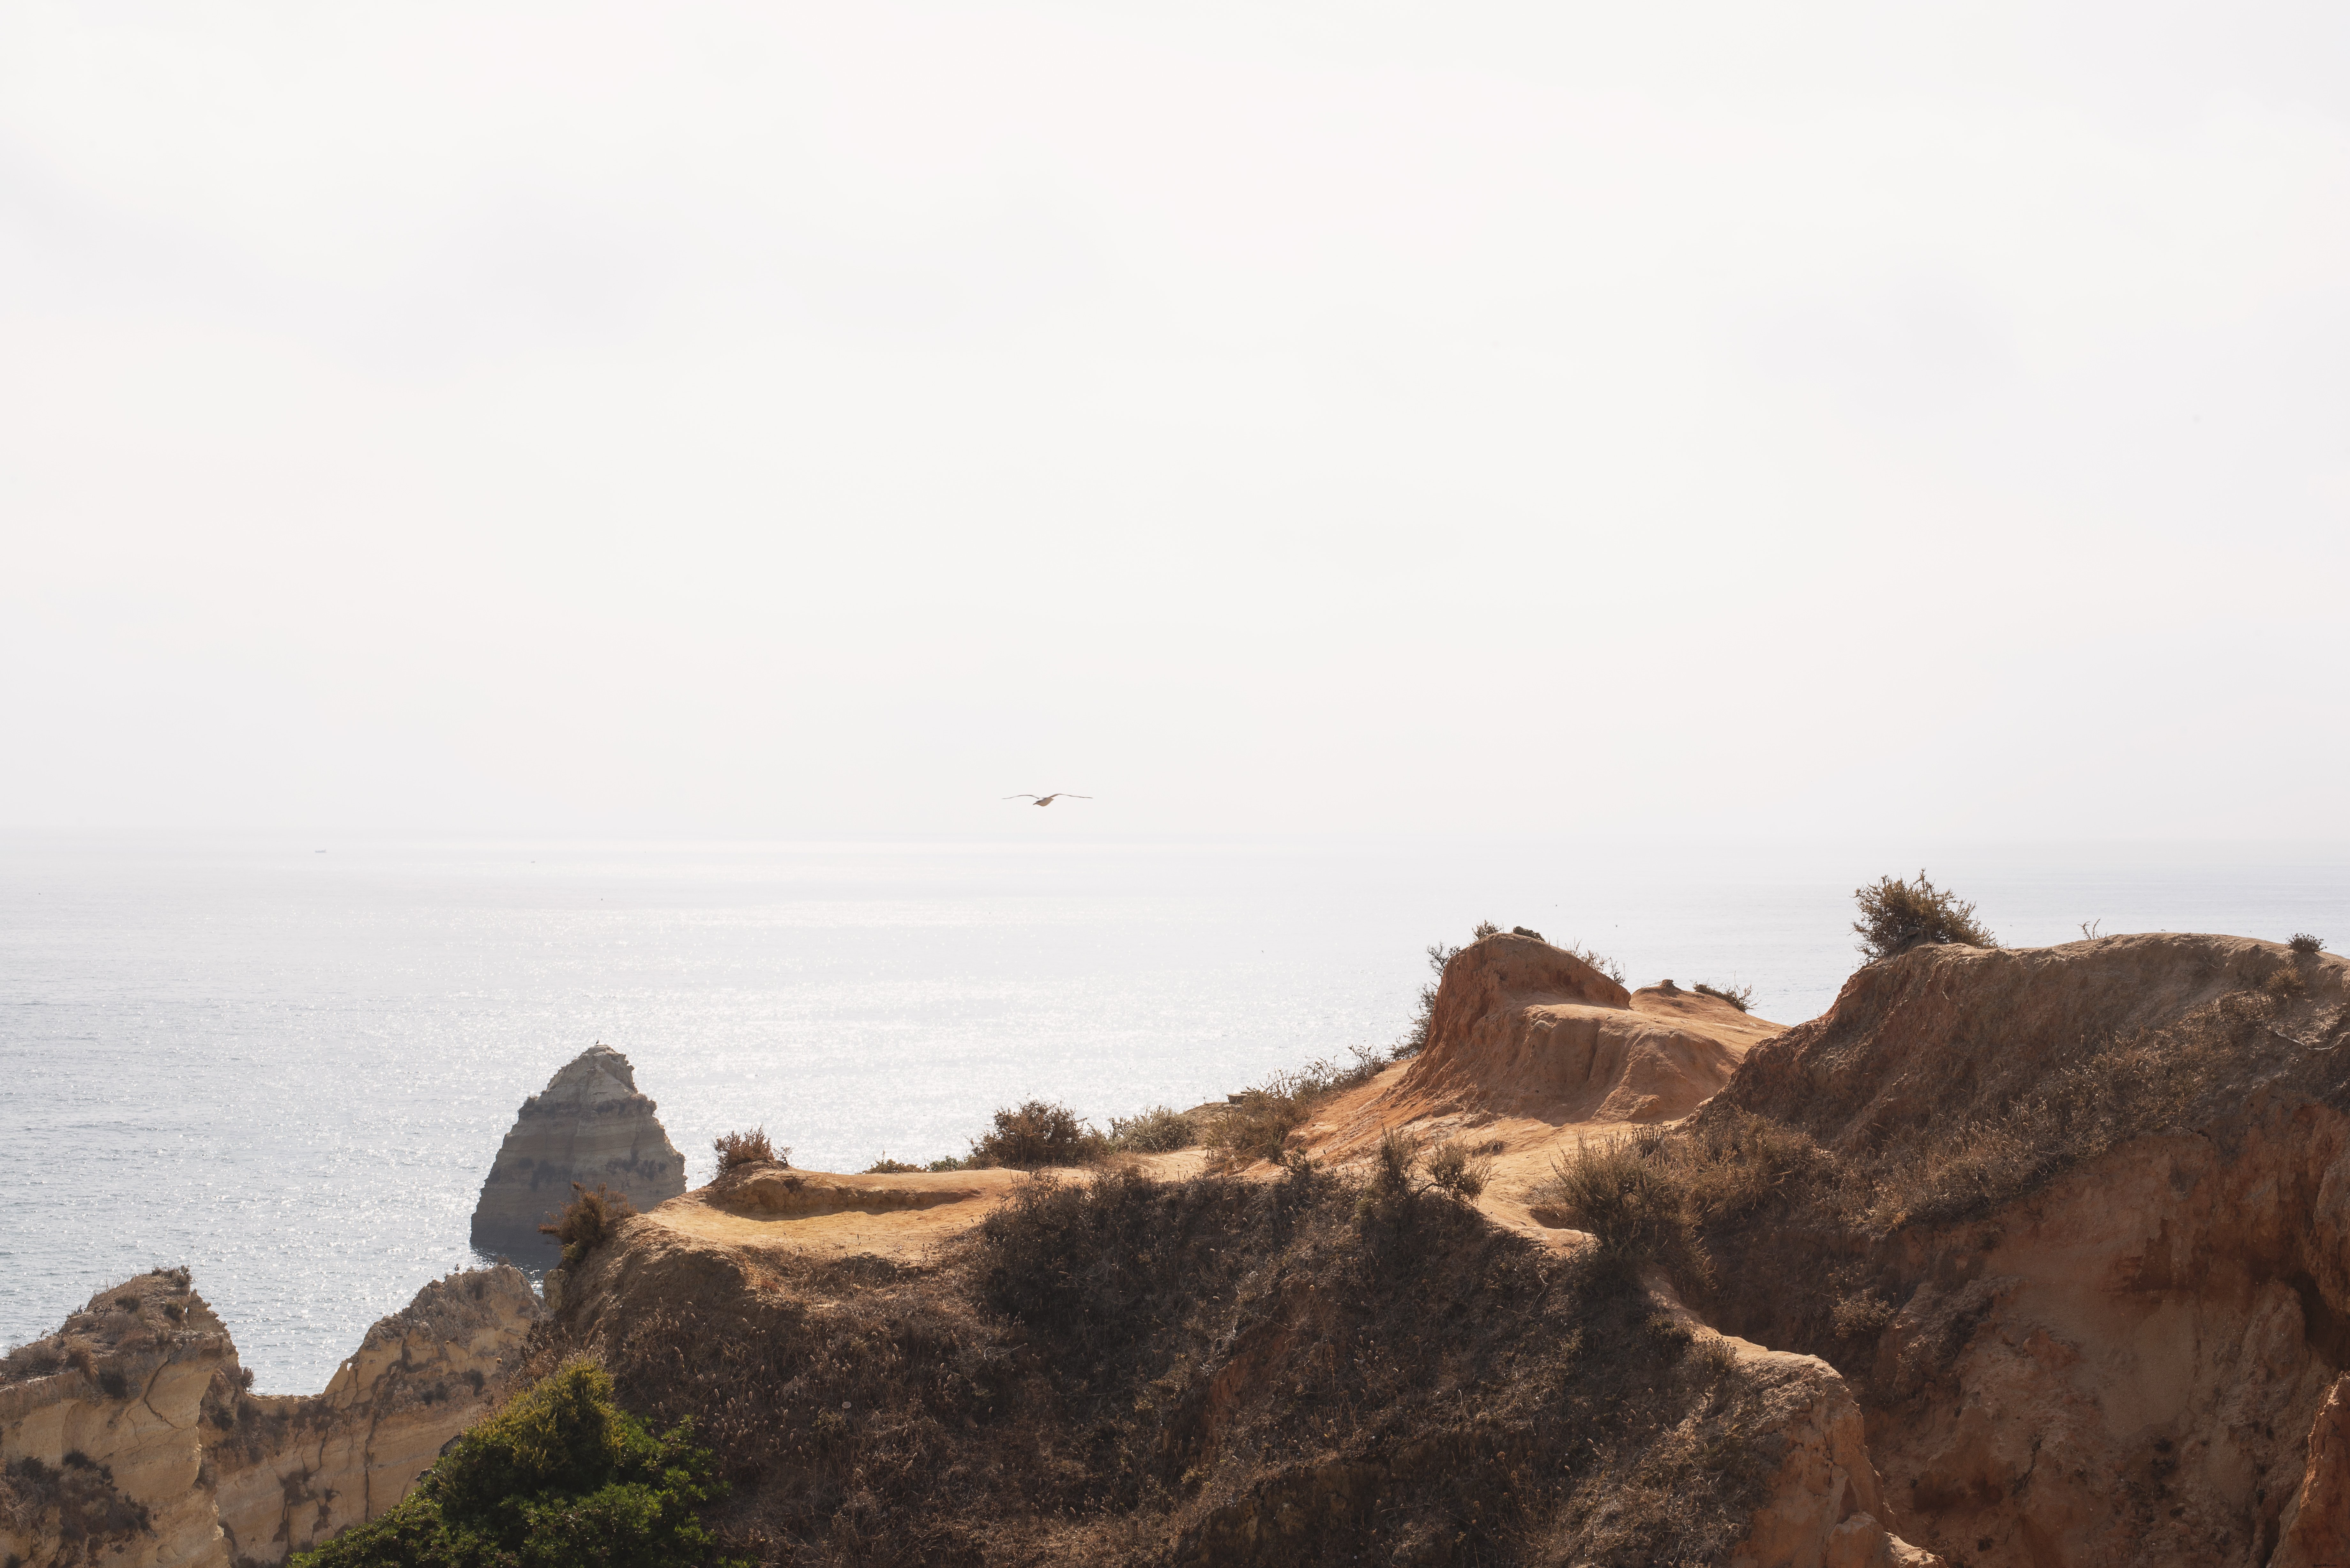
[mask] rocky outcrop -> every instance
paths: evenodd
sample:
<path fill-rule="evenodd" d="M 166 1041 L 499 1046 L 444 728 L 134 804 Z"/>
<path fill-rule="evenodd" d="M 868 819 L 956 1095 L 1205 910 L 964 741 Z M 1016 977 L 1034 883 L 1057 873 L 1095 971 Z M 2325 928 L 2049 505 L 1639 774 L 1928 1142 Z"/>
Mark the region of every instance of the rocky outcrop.
<path fill-rule="evenodd" d="M 234 1559 L 271 1563 L 327 1539 L 349 1524 L 374 1517 L 399 1501 L 449 1440 L 503 1401 L 533 1324 L 543 1314 L 527 1279 L 511 1264 L 453 1274 L 427 1284 L 404 1310 L 378 1321 L 319 1396 L 307 1397 L 234 1397 L 224 1384 L 213 1390 L 217 1421 L 234 1421 L 209 1447 L 219 1520 Z"/>
<path fill-rule="evenodd" d="M 55 1334 L 16 1349 L 0 1363 L 0 1556 L 35 1565 L 107 1560 L 152 1564 L 228 1563 L 211 1500 L 201 1480 L 204 1458 L 200 1416 L 205 1395 L 218 1375 L 235 1369 L 234 1350 L 220 1321 L 192 1290 L 184 1270 L 142 1275 L 94 1297 Z"/>
<path fill-rule="evenodd" d="M 57 1334 L 17 1349 L 0 1364 L 0 1558 L 36 1568 L 99 1561 L 140 1565 L 273 1563 L 397 1502 L 445 1445 L 507 1394 L 532 1325 L 542 1314 L 526 1279 L 511 1266 L 458 1273 L 428 1284 L 404 1311 L 379 1321 L 319 1397 L 254 1396 L 228 1334 L 182 1270 L 156 1272 L 99 1294 Z"/>
<path fill-rule="evenodd" d="M 555 1250 L 536 1228 L 570 1199 L 573 1182 L 622 1191 L 641 1210 L 685 1191 L 683 1159 L 657 1118 L 657 1103 L 638 1091 L 629 1059 L 608 1046 L 597 1044 L 558 1071 L 542 1092 L 524 1102 L 484 1182 L 472 1221 L 472 1242 L 483 1251 L 537 1258 Z"/>
<path fill-rule="evenodd" d="M 2101 1563 L 2293 1565 L 2338 1562 L 2350 1533 L 2350 1427 L 2341 1386 L 2350 1358 L 2350 1073 L 2342 961 L 2240 939 L 2155 934 L 2017 951 L 1921 949 L 1855 975 L 1830 1012 L 1756 1052 L 1698 1127 L 1746 1137 L 1757 1115 L 1816 1140 L 1828 1196 L 1781 1219 L 1762 1209 L 1737 1222 L 1753 1245 L 1721 1241 L 1714 1310 L 1748 1334 L 1831 1355 L 1860 1392 L 1876 1463 L 1888 1480 L 1887 1523 L 1973 1568 Z M 1838 1211 L 1849 1217 L 1835 1246 L 1815 1247 Z"/>
<path fill-rule="evenodd" d="M 1463 949 L 1446 965 L 1433 1006 L 1428 1043 L 1387 1096 L 1391 1110 L 1416 1118 L 1455 1111 L 1539 1119 L 1552 1124 L 1659 1122 L 1685 1116 L 1722 1087 L 1750 1045 L 1776 1033 L 1779 1026 L 1749 1017 L 1726 1002 L 1680 991 L 1646 988 L 1636 996 L 1579 958 L 1534 938 L 1505 933 L 1482 939 Z"/>

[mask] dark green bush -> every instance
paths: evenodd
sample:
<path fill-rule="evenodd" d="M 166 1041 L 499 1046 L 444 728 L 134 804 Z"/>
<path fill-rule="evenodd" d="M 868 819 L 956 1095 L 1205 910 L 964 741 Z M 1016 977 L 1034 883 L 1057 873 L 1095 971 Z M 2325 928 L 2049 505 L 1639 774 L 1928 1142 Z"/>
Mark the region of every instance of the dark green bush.
<path fill-rule="evenodd" d="M 403 1501 L 375 1520 L 354 1526 L 328 1544 L 291 1559 L 291 1568 L 694 1568 L 724 1562 L 696 1511 L 725 1493 L 708 1452 L 690 1445 L 690 1423 L 656 1438 L 614 1403 L 610 1378 L 588 1362 L 574 1362 L 513 1399 L 501 1413 L 463 1435 Z"/>
<path fill-rule="evenodd" d="M 1859 949 L 1866 962 L 1877 962 L 1922 945 L 1955 944 L 1992 949 L 1999 945 L 1992 934 L 1974 919 L 1975 905 L 1960 900 L 1953 893 L 1935 888 L 1922 869 L 1913 883 L 1888 877 L 1855 891 L 1862 917 L 1852 928 L 1861 939 Z"/>
<path fill-rule="evenodd" d="M 863 1174 L 899 1174 L 918 1172 L 925 1168 L 917 1164 L 892 1159 L 886 1155 L 864 1169 Z"/>

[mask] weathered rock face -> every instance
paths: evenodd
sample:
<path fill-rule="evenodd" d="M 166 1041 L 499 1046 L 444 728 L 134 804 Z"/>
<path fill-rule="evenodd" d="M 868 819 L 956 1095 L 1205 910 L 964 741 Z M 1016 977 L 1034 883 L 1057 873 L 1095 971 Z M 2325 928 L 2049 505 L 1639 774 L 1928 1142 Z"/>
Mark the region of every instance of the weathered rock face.
<path fill-rule="evenodd" d="M 536 1228 L 571 1199 L 571 1183 L 606 1186 L 626 1194 L 640 1210 L 653 1207 L 685 1190 L 683 1159 L 657 1118 L 657 1103 L 638 1091 L 628 1058 L 600 1044 L 583 1053 L 554 1075 L 544 1091 L 524 1102 L 486 1179 L 472 1222 L 472 1240 L 478 1248 L 535 1258 L 555 1251 Z"/>
<path fill-rule="evenodd" d="M 224 1381 L 212 1390 L 216 1422 L 233 1417 L 234 1427 L 207 1441 L 219 1520 L 233 1558 L 275 1563 L 399 1502 L 450 1439 L 495 1407 L 508 1392 L 532 1325 L 543 1314 L 525 1277 L 511 1264 L 451 1275 L 427 1284 L 403 1311 L 378 1321 L 318 1397 L 234 1397 Z"/>
<path fill-rule="evenodd" d="M 0 1364 L 0 1555 L 38 1565 L 108 1558 L 132 1563 L 228 1563 L 204 1485 L 200 1407 L 217 1373 L 234 1368 L 234 1349 L 218 1319 L 192 1290 L 184 1270 L 142 1275 L 95 1297 L 56 1334 L 19 1348 Z"/>
<path fill-rule="evenodd" d="M 1830 1012 L 1758 1051 L 1701 1118 L 1755 1112 L 1807 1132 L 1848 1170 L 1871 1171 L 1888 1137 L 1922 1127 L 1928 1154 L 1952 1162 L 1922 1207 L 1876 1195 L 1879 1220 L 1850 1231 L 1847 1254 L 1812 1272 L 1841 1275 L 1842 1327 L 1822 1330 L 1807 1292 L 1771 1270 L 1772 1244 L 1727 1259 L 1716 1309 L 1747 1334 L 1831 1354 L 1855 1382 L 1888 1496 L 1887 1522 L 1974 1568 L 2128 1563 L 2298 1568 L 2350 1558 L 2350 1130 L 2345 965 L 2241 939 L 2156 934 L 2018 951 L 1923 949 L 1856 974 Z M 2061 1175 L 1970 1207 L 1948 1195 L 2063 1154 L 2031 1139 L 2097 1137 L 2101 1122 L 2128 1133 Z M 2144 1081 L 2107 1083 L 2097 1075 L 2119 1061 Z M 2151 1094 L 2158 1109 L 2150 1130 L 2130 1110 Z M 2052 1093 L 2058 1109 L 2026 1115 Z"/>
<path fill-rule="evenodd" d="M 1446 967 L 1435 1000 L 1428 1044 L 1388 1096 L 1396 1106 L 1422 1116 L 1451 1109 L 1564 1123 L 1662 1121 L 1687 1115 L 1726 1083 L 1747 1045 L 1777 1032 L 1777 1026 L 1740 1012 L 1727 1003 L 1690 993 L 1644 990 L 1638 998 L 1581 960 L 1538 939 L 1504 933 L 1482 939 L 1461 950 Z"/>
<path fill-rule="evenodd" d="M 227 1333 L 182 1271 L 156 1272 L 99 1294 L 58 1334 L 19 1348 L 0 1364 L 0 1557 L 36 1568 L 99 1561 L 140 1565 L 273 1563 L 399 1501 L 444 1444 L 505 1397 L 540 1308 L 525 1277 L 511 1266 L 458 1273 L 428 1284 L 404 1311 L 379 1321 L 320 1397 L 253 1396 Z"/>

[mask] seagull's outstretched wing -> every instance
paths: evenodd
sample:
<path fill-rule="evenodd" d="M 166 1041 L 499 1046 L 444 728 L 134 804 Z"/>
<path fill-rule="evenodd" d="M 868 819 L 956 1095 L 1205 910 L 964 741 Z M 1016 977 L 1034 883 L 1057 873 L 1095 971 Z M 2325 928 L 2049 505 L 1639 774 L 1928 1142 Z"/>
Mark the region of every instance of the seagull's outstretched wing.
<path fill-rule="evenodd" d="M 1000 798 L 1007 800 L 1018 798 L 1034 800 L 1039 798 L 1033 794 L 1013 794 Z"/>

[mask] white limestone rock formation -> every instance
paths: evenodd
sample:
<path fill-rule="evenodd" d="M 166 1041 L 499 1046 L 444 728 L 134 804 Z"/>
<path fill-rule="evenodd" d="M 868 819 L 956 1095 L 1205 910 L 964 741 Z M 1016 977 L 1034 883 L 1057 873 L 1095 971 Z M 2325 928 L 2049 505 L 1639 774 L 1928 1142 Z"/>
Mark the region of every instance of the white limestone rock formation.
<path fill-rule="evenodd" d="M 597 1044 L 557 1072 L 543 1092 L 525 1101 L 485 1181 L 472 1222 L 472 1242 L 484 1251 L 536 1258 L 553 1251 L 536 1227 L 570 1200 L 575 1180 L 591 1189 L 600 1184 L 625 1194 L 641 1210 L 685 1191 L 683 1159 L 657 1118 L 656 1103 L 638 1091 L 628 1058 L 607 1045 Z"/>
<path fill-rule="evenodd" d="M 379 1321 L 318 1397 L 254 1395 L 227 1332 L 181 1269 L 154 1271 L 100 1293 L 54 1334 L 0 1356 L 0 1562 L 45 1568 L 101 1562 L 151 1568 L 274 1564 L 396 1504 L 450 1440 L 498 1406 L 516 1385 L 541 1305 L 521 1271 L 504 1265 L 430 1282 L 405 1310 Z"/>

